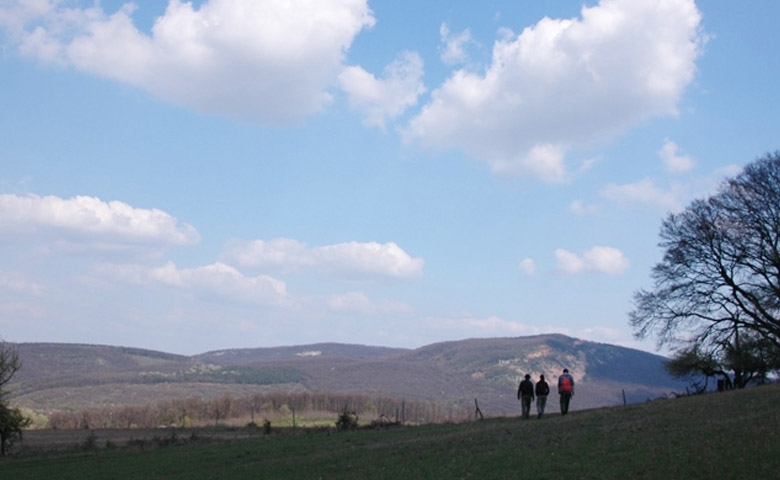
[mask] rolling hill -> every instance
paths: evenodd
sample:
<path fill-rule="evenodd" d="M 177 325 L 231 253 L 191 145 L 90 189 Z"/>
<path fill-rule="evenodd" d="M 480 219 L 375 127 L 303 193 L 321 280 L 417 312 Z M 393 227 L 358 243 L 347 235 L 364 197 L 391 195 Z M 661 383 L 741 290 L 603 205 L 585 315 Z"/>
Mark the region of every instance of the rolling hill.
<path fill-rule="evenodd" d="M 14 404 L 43 412 L 78 409 L 99 406 L 137 405 L 170 398 L 236 396 L 273 390 L 356 393 L 471 406 L 476 397 L 482 409 L 488 415 L 512 414 L 517 412 L 516 387 L 521 376 L 528 372 L 536 379 L 540 372 L 554 380 L 563 367 L 568 367 L 578 383 L 572 409 L 580 409 L 622 404 L 624 392 L 629 404 L 685 389 L 685 385 L 668 376 L 662 368 L 663 357 L 623 347 L 584 341 L 560 335 L 540 335 L 532 337 L 476 339 L 437 343 L 414 349 L 403 349 L 329 343 L 285 347 L 223 350 L 185 356 L 134 348 L 88 345 L 27 343 L 18 345 L 23 366 L 14 379 L 12 398 Z"/>

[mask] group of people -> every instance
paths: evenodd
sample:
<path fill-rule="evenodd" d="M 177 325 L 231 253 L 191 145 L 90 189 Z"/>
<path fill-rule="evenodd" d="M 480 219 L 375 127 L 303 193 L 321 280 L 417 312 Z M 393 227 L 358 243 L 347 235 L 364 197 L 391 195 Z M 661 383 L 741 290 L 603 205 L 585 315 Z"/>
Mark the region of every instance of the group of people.
<path fill-rule="evenodd" d="M 521 401 L 522 409 L 522 417 L 526 419 L 530 417 L 531 406 L 534 399 L 536 399 L 537 418 L 541 418 L 544 413 L 546 405 L 547 397 L 550 391 L 549 385 L 546 381 L 544 375 L 540 375 L 539 381 L 534 385 L 529 374 L 526 374 L 519 386 L 517 396 Z M 563 369 L 563 373 L 558 377 L 558 391 L 560 398 L 560 409 L 562 415 L 566 415 L 569 409 L 569 405 L 571 398 L 574 394 L 574 379 L 569 373 L 568 369 Z"/>

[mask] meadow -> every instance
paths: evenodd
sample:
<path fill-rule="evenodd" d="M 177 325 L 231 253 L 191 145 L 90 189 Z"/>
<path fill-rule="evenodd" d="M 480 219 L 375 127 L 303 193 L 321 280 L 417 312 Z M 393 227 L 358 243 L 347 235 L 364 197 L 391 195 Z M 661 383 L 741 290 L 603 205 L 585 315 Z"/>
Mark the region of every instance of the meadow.
<path fill-rule="evenodd" d="M 563 417 L 554 412 L 542 418 L 499 417 L 466 422 L 338 431 L 333 428 L 278 428 L 268 434 L 260 429 L 229 429 L 235 436 L 216 437 L 203 430 L 146 432 L 152 436 L 121 446 L 100 439 L 100 431 L 96 429 L 91 442 L 72 449 L 43 452 L 0 459 L 0 479 L 174 479 L 351 478 L 360 479 L 435 478 L 633 479 L 707 478 L 750 479 L 776 478 L 780 467 L 780 384 L 743 390 L 662 400 L 633 405 L 577 411 Z"/>

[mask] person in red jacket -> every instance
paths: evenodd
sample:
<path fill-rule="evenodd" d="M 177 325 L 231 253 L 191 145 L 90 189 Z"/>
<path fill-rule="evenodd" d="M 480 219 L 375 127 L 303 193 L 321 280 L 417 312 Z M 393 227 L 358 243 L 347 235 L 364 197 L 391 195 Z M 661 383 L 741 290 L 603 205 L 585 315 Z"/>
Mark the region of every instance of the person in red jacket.
<path fill-rule="evenodd" d="M 522 415 L 524 419 L 528 419 L 530 415 L 531 402 L 534 400 L 534 385 L 529 374 L 526 374 L 524 380 L 520 382 L 517 395 L 518 399 L 521 400 L 522 410 Z"/>
<path fill-rule="evenodd" d="M 560 406 L 562 415 L 566 415 L 569 409 L 569 405 L 571 398 L 574 394 L 574 385 L 575 383 L 573 378 L 569 373 L 568 369 L 564 369 L 562 374 L 558 380 L 558 392 L 560 396 Z"/>

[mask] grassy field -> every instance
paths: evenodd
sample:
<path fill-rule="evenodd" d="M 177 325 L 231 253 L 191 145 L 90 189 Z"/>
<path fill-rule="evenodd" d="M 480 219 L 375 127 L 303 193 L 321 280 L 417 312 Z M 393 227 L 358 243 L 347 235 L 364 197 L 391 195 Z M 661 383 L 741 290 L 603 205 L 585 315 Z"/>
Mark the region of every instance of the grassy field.
<path fill-rule="evenodd" d="M 339 432 L 299 429 L 235 440 L 147 442 L 128 447 L 73 450 L 68 453 L 48 453 L 0 460 L 0 479 L 172 479 L 353 478 L 360 479 L 437 478 L 630 479 L 751 479 L 778 478 L 780 467 L 780 384 L 746 390 L 658 401 L 637 405 L 574 412 L 564 417 L 552 414 L 542 419 L 496 418 L 467 423 Z"/>

